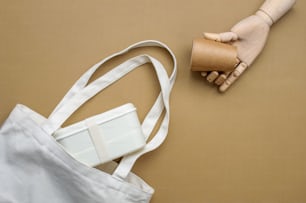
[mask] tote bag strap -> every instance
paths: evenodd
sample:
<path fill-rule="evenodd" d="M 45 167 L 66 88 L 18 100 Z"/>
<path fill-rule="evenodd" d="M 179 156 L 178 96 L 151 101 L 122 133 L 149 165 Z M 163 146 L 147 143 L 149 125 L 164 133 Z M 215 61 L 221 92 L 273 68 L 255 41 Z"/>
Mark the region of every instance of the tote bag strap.
<path fill-rule="evenodd" d="M 89 81 L 92 76 L 100 67 L 102 65 L 114 58 L 118 56 L 122 55 L 130 51 L 130 50 L 142 47 L 160 47 L 166 49 L 171 56 L 173 60 L 174 64 L 174 68 L 172 73 L 170 77 L 170 82 L 173 86 L 174 81 L 176 77 L 176 64 L 176 60 L 175 56 L 168 46 L 161 42 L 153 40 L 145 40 L 147 41 L 142 41 L 131 45 L 125 49 L 116 53 L 113 54 L 107 57 L 94 65 L 85 73 L 79 79 L 66 94 L 50 115 L 51 118 L 56 112 L 65 102 L 82 89 L 87 85 Z"/>
<path fill-rule="evenodd" d="M 127 176 L 137 159 L 142 155 L 157 148 L 163 142 L 167 135 L 170 115 L 169 102 L 169 98 L 171 90 L 175 81 L 177 70 L 176 59 L 172 51 L 164 44 L 157 41 L 150 40 L 148 41 L 144 41 L 134 44 L 120 52 L 114 54 L 96 64 L 91 68 L 75 83 L 49 117 L 46 123 L 42 124 L 43 129 L 50 134 L 54 132 L 81 106 L 87 101 L 99 92 L 124 76 L 136 68 L 148 62 L 152 64 L 157 75 L 161 88 L 161 92 L 157 99 L 142 123 L 142 128 L 147 140 L 165 108 L 165 114 L 159 129 L 156 134 L 144 148 L 144 149 L 135 153 L 124 157 L 120 163 L 114 174 L 115 177 L 119 177 L 123 179 Z M 153 57 L 146 55 L 142 55 L 132 58 L 121 64 L 104 75 L 89 84 L 88 83 L 89 79 L 102 64 L 114 57 L 125 53 L 132 49 L 146 46 L 156 46 L 164 48 L 169 52 L 173 60 L 174 65 L 173 70 L 169 78 L 166 71 L 161 63 Z"/>

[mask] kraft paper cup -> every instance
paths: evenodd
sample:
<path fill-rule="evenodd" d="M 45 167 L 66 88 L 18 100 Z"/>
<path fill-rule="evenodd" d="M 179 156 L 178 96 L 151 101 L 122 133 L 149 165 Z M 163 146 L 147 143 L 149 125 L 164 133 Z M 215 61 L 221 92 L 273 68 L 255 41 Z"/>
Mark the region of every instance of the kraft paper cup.
<path fill-rule="evenodd" d="M 198 38 L 193 40 L 193 44 L 191 58 L 191 71 L 200 71 L 204 72 L 209 71 L 221 71 L 226 72 L 233 71 L 239 62 L 237 55 L 237 48 L 231 45 L 202 38 Z"/>

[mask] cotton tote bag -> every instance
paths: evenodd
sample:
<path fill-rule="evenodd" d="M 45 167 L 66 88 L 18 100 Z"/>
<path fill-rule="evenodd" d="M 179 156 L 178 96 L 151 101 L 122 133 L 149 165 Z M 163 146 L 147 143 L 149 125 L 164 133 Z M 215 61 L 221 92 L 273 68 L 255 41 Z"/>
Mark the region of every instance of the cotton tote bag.
<path fill-rule="evenodd" d="M 169 98 L 176 76 L 176 59 L 171 50 L 164 43 L 149 40 L 140 42 L 110 56 L 96 64 L 85 73 L 71 88 L 47 119 L 24 105 L 18 104 L 0 128 L 0 203 L 83 203 L 87 202 L 98 203 L 149 203 L 154 190 L 140 178 L 131 172 L 133 165 L 140 156 L 157 148 L 163 142 L 167 135 L 170 115 L 169 108 Z M 57 143 L 52 135 L 80 106 L 102 90 L 131 71 L 145 63 L 152 63 L 161 87 L 161 91 L 157 99 L 142 123 L 142 130 L 147 140 L 159 118 L 163 115 L 159 130 L 147 143 L 144 148 L 132 154 L 124 156 L 112 174 L 107 173 L 87 166 L 74 159 Z M 125 53 L 132 49 L 146 46 L 155 46 L 164 48 L 170 53 L 174 64 L 173 71 L 169 77 L 162 64 L 154 58 L 148 55 L 140 55 L 126 61 L 94 81 L 88 84 L 90 78 L 101 65 L 114 57 Z"/>

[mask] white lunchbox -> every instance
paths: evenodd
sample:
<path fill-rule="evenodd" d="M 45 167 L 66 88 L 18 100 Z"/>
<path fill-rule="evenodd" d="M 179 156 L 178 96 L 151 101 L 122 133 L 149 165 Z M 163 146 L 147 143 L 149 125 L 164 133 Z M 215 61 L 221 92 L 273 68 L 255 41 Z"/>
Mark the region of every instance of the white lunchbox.
<path fill-rule="evenodd" d="M 64 128 L 57 130 L 54 134 L 55 138 L 72 157 L 89 166 L 96 166 L 105 163 L 136 151 L 144 147 L 146 143 L 140 123 L 137 115 L 135 106 L 130 103 L 89 118 Z"/>

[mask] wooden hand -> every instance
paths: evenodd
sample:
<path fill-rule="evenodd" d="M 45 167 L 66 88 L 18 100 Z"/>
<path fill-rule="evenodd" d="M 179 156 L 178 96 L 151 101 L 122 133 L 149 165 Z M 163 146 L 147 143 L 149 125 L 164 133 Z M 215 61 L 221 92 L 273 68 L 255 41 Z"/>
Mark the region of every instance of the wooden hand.
<path fill-rule="evenodd" d="M 274 23 L 290 9 L 294 4 L 296 0 L 266 0 L 256 14 L 246 18 L 239 22 L 232 28 L 230 32 L 221 33 L 217 34 L 213 33 L 204 33 L 204 37 L 208 39 L 217 41 L 225 43 L 229 43 L 237 47 L 238 55 L 240 62 L 232 73 L 225 73 L 214 71 L 210 73 L 202 73 L 203 76 L 206 77 L 209 82 L 214 82 L 221 87 L 218 88 L 222 92 L 226 91 L 240 76 L 253 62 L 256 59 L 263 49 L 269 34 L 270 26 Z"/>

